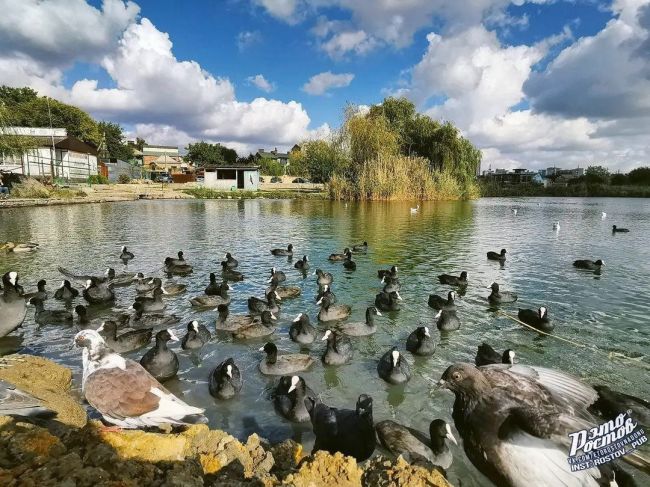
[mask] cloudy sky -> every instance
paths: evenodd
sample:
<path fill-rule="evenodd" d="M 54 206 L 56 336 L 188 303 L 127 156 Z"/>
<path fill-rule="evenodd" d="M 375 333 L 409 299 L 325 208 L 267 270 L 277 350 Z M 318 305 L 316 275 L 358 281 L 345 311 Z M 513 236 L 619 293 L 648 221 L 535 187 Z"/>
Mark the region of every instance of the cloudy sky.
<path fill-rule="evenodd" d="M 259 147 L 285 148 L 302 139 L 324 136 L 341 122 L 341 108 L 348 102 L 366 105 L 380 102 L 387 95 L 403 95 L 414 101 L 420 110 L 436 118 L 453 121 L 484 152 L 483 168 L 510 167 L 583 166 L 596 163 L 623 170 L 650 163 L 650 0 L 195 0 L 188 2 L 169 0 L 0 0 L 0 84 L 32 87 L 45 94 L 82 107 L 96 117 L 121 122 L 131 134 L 142 136 L 149 142 L 184 145 L 198 139 L 222 142 L 244 154 Z"/>

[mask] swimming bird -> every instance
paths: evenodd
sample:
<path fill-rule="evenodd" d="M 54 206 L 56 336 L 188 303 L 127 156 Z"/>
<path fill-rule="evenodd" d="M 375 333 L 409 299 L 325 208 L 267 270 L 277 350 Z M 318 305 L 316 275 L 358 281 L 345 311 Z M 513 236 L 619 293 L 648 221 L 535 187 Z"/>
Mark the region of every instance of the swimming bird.
<path fill-rule="evenodd" d="M 73 288 L 69 280 L 64 280 L 59 288 L 55 291 L 54 296 L 55 299 L 60 300 L 69 301 L 74 299 L 79 296 L 79 291 Z"/>
<path fill-rule="evenodd" d="M 326 405 L 315 397 L 307 396 L 305 400 L 305 404 L 310 416 L 313 430 L 316 437 L 312 453 L 322 450 L 333 454 L 337 452 L 353 457 L 358 461 L 363 461 L 369 458 L 375 450 L 376 442 L 372 411 L 372 398 L 365 394 L 358 397 L 355 410 L 333 408 Z"/>
<path fill-rule="evenodd" d="M 623 228 L 619 228 L 615 225 L 613 225 L 612 228 L 612 233 L 628 233 L 629 231 L 629 229 Z"/>
<path fill-rule="evenodd" d="M 96 330 L 103 338 L 106 345 L 115 352 L 122 354 L 144 347 L 150 343 L 153 333 L 153 328 L 135 330 L 129 331 L 118 336 L 117 333 L 117 325 L 113 322 L 105 322 Z"/>
<path fill-rule="evenodd" d="M 162 286 L 162 280 L 158 278 L 145 278 L 144 274 L 140 273 L 137 273 L 134 279 L 135 283 L 135 287 L 136 293 L 140 295 L 147 294 L 151 292 L 155 289 Z"/>
<path fill-rule="evenodd" d="M 115 300 L 115 295 L 110 285 L 105 282 L 97 282 L 91 279 L 86 281 L 85 289 L 83 291 L 84 299 L 90 304 L 103 304 L 111 302 Z"/>
<path fill-rule="evenodd" d="M 435 317 L 438 330 L 443 331 L 454 331 L 459 329 L 461 325 L 460 319 L 457 315 L 456 311 L 452 310 L 439 310 Z"/>
<path fill-rule="evenodd" d="M 415 208 L 410 208 L 410 212 L 411 214 L 415 214 L 418 213 L 419 209 L 420 209 L 420 205 L 418 203 Z"/>
<path fill-rule="evenodd" d="M 161 288 L 157 288 L 153 290 L 153 297 L 145 296 L 139 296 L 135 298 L 135 302 L 142 304 L 142 308 L 144 312 L 161 311 L 165 309 L 167 304 L 162 300 L 163 292 Z"/>
<path fill-rule="evenodd" d="M 607 213 L 603 211 L 601 214 L 601 219 L 605 219 L 607 217 Z"/>
<path fill-rule="evenodd" d="M 315 340 L 316 334 L 316 330 L 314 326 L 310 324 L 310 320 L 308 315 L 304 313 L 300 313 L 293 321 L 289 330 L 289 336 L 292 341 L 301 344 L 310 344 Z"/>
<path fill-rule="evenodd" d="M 193 266 L 190 264 L 184 262 L 174 263 L 174 259 L 168 258 L 165 259 L 164 266 L 165 273 L 171 275 L 187 276 L 193 272 Z"/>
<path fill-rule="evenodd" d="M 276 345 L 271 342 L 269 342 L 258 350 L 265 352 L 266 356 L 259 364 L 259 369 L 262 374 L 267 375 L 289 375 L 309 369 L 314 364 L 314 359 L 308 355 L 304 354 L 288 354 L 278 355 Z"/>
<path fill-rule="evenodd" d="M 0 250 L 5 250 L 11 253 L 26 253 L 35 251 L 39 249 L 39 244 L 30 242 L 25 243 L 13 242 L 0 242 Z"/>
<path fill-rule="evenodd" d="M 367 252 L 368 248 L 368 242 L 366 241 L 362 242 L 364 243 L 352 245 L 351 248 L 353 252 Z"/>
<path fill-rule="evenodd" d="M 305 271 L 309 269 L 309 260 L 307 255 L 304 255 L 303 258 L 294 263 L 294 268 L 295 268 L 299 270 Z"/>
<path fill-rule="evenodd" d="M 100 413 L 107 422 L 122 428 L 159 427 L 164 424 L 182 425 L 208 422 L 203 409 L 190 406 L 176 397 L 167 390 L 144 368 L 133 360 L 122 357 L 108 348 L 100 335 L 93 330 L 85 330 L 78 333 L 74 339 L 77 346 L 84 347 L 84 368 L 82 388 L 87 402 Z"/>
<path fill-rule="evenodd" d="M 229 269 L 233 269 L 237 268 L 239 263 L 238 260 L 233 257 L 230 252 L 227 252 L 224 257 L 225 259 L 226 265 Z"/>
<path fill-rule="evenodd" d="M 97 318 L 90 320 L 88 316 L 88 311 L 86 307 L 82 305 L 78 305 L 74 308 L 74 312 L 77 316 L 77 326 L 80 328 L 98 328 L 105 321 L 115 322 L 118 328 L 130 325 L 131 315 L 127 313 L 119 312 L 103 313 L 101 318 Z"/>
<path fill-rule="evenodd" d="M 129 261 L 133 259 L 135 257 L 133 253 L 128 251 L 126 246 L 122 246 L 121 251 L 120 258 L 125 264 Z"/>
<path fill-rule="evenodd" d="M 349 305 L 337 304 L 332 304 L 330 297 L 325 296 L 316 303 L 321 306 L 321 308 L 318 314 L 318 320 L 324 322 L 342 320 L 347 319 L 351 313 L 351 308 Z"/>
<path fill-rule="evenodd" d="M 175 265 L 183 265 L 187 263 L 184 258 L 184 254 L 182 250 L 177 253 L 178 258 L 175 258 L 169 257 L 165 259 L 165 264 L 169 263 Z"/>
<path fill-rule="evenodd" d="M 430 422 L 429 437 L 418 431 L 390 420 L 386 420 L 376 423 L 375 428 L 380 444 L 396 457 L 400 455 L 410 462 L 424 461 L 446 470 L 452 465 L 453 455 L 446 442 L 447 439 L 457 445 L 457 439 L 453 436 L 450 426 L 443 420 L 437 419 Z"/>
<path fill-rule="evenodd" d="M 618 467 L 613 463 L 606 463 L 594 468 L 572 472 L 566 456 L 572 453 L 581 454 L 581 449 L 571 452 L 571 434 L 597 426 L 595 420 L 586 409 L 597 397 L 596 392 L 572 376 L 556 370 L 520 365 L 491 365 L 480 367 L 465 363 L 459 363 L 446 368 L 438 385 L 452 391 L 455 396 L 452 415 L 456 428 L 462 437 L 465 452 L 473 465 L 496 485 L 511 486 L 531 485 L 553 487 L 558 485 L 575 486 L 613 485 L 614 476 L 612 470 Z M 648 464 L 638 452 L 631 452 L 621 458 L 628 462 L 642 460 L 646 469 Z"/>
<path fill-rule="evenodd" d="M 229 311 L 228 305 L 220 304 L 217 308 L 218 314 L 215 326 L 216 330 L 221 331 L 235 331 L 242 327 L 247 326 L 253 323 L 255 317 L 248 315 L 231 315 Z"/>
<path fill-rule="evenodd" d="M 176 376 L 179 368 L 179 361 L 176 353 L 168 348 L 167 344 L 170 340 L 175 341 L 180 341 L 171 329 L 165 329 L 158 332 L 155 337 L 155 343 L 154 347 L 147 351 L 140 360 L 140 364 L 157 380 L 162 382 L 170 379 Z"/>
<path fill-rule="evenodd" d="M 228 305 L 231 301 L 231 297 L 228 293 L 229 285 L 225 283 L 225 285 L 220 286 L 220 293 L 216 295 L 201 295 L 193 297 L 189 300 L 192 306 L 202 308 L 215 308 L 222 304 Z"/>
<path fill-rule="evenodd" d="M 399 279 L 395 277 L 383 276 L 380 282 L 384 284 L 383 291 L 386 293 L 397 292 L 401 290 L 401 284 Z"/>
<path fill-rule="evenodd" d="M 207 287 L 205 288 L 204 293 L 209 296 L 218 295 L 220 294 L 221 290 L 221 285 L 216 282 L 216 277 L 215 273 L 210 273 L 209 276 L 209 283 Z"/>
<path fill-rule="evenodd" d="M 23 297 L 26 301 L 30 301 L 33 298 L 37 298 L 43 301 L 48 300 L 49 294 L 45 288 L 48 283 L 44 280 L 39 280 L 37 284 L 37 291 L 23 295 Z"/>
<path fill-rule="evenodd" d="M 515 302 L 518 298 L 517 294 L 512 292 L 506 291 L 500 291 L 500 287 L 498 283 L 494 282 L 490 287 L 492 293 L 486 298 L 490 303 L 498 305 L 498 304 L 511 303 Z"/>
<path fill-rule="evenodd" d="M 35 308 L 35 322 L 42 325 L 53 324 L 58 324 L 71 325 L 73 322 L 73 316 L 68 310 L 46 310 L 42 299 L 35 297 L 30 300 L 30 302 Z"/>
<path fill-rule="evenodd" d="M 117 276 L 114 269 L 110 268 L 107 268 L 103 275 L 98 276 L 86 274 L 77 274 L 63 267 L 59 266 L 58 269 L 60 273 L 72 280 L 81 284 L 85 285 L 89 279 L 98 284 L 105 283 L 114 280 Z M 123 273 L 119 275 L 120 279 L 130 276 L 131 278 L 135 277 L 135 274 Z"/>
<path fill-rule="evenodd" d="M 271 250 L 271 254 L 275 256 L 293 256 L 293 245 L 289 244 L 286 249 L 282 249 L 278 248 L 274 249 Z"/>
<path fill-rule="evenodd" d="M 325 333 L 321 340 L 327 341 L 326 348 L 321 358 L 325 365 L 343 365 L 349 363 L 353 357 L 353 351 L 351 343 L 348 337 L 328 329 Z"/>
<path fill-rule="evenodd" d="M 204 344 L 208 342 L 211 338 L 211 334 L 204 324 L 200 324 L 196 319 L 187 324 L 187 331 L 181 342 L 181 348 L 185 350 L 193 350 L 202 348 Z"/>
<path fill-rule="evenodd" d="M 270 277 L 267 282 L 270 283 L 277 285 L 282 282 L 286 281 L 286 276 L 284 272 L 278 270 L 274 267 L 272 267 Z"/>
<path fill-rule="evenodd" d="M 333 281 L 333 277 L 331 273 L 324 272 L 320 269 L 316 269 L 315 273 L 313 274 L 317 276 L 317 282 L 319 286 L 328 285 L 330 285 Z"/>
<path fill-rule="evenodd" d="M 398 269 L 394 264 L 391 268 L 387 270 L 383 269 L 378 270 L 377 274 L 379 279 L 382 279 L 386 277 L 394 278 L 398 278 Z"/>
<path fill-rule="evenodd" d="M 260 319 L 254 321 L 250 324 L 239 328 L 233 332 L 233 337 L 237 339 L 251 339 L 269 336 L 275 332 L 276 328 L 273 322 L 277 319 L 270 311 L 266 310 L 261 313 Z"/>
<path fill-rule="evenodd" d="M 44 406 L 42 401 L 29 393 L 4 380 L 0 380 L 0 416 L 14 416 L 26 418 L 39 418 L 44 419 L 51 418 L 57 415 L 56 412 Z"/>
<path fill-rule="evenodd" d="M 501 249 L 500 253 L 499 253 L 492 251 L 487 252 L 487 259 L 490 260 L 494 260 L 498 261 L 503 262 L 506 260 L 506 253 L 507 253 L 506 249 Z"/>
<path fill-rule="evenodd" d="M 129 326 L 136 329 L 147 328 L 153 328 L 170 327 L 180 322 L 180 317 L 174 314 L 170 315 L 157 312 L 151 312 L 145 313 L 142 303 L 136 301 L 133 305 L 134 312 L 129 321 Z"/>
<path fill-rule="evenodd" d="M 549 332 L 553 330 L 555 326 L 553 322 L 550 321 L 546 307 L 540 307 L 537 311 L 530 309 L 519 309 L 518 314 L 519 320 L 537 329 L 545 332 Z"/>
<path fill-rule="evenodd" d="M 424 326 L 419 326 L 412 332 L 409 335 L 406 342 L 406 350 L 415 355 L 422 356 L 427 356 L 432 355 L 435 351 L 436 345 L 431 336 L 428 327 Z"/>
<path fill-rule="evenodd" d="M 518 212 L 518 209 L 516 208 L 512 208 L 512 212 L 514 216 L 515 215 L 516 216 Z"/>
<path fill-rule="evenodd" d="M 410 366 L 406 360 L 394 346 L 393 348 L 385 353 L 380 359 L 377 366 L 378 376 L 390 384 L 401 384 L 409 381 L 411 377 L 411 373 Z"/>
<path fill-rule="evenodd" d="M 233 269 L 227 268 L 227 264 L 224 260 L 222 263 L 222 276 L 224 280 L 235 281 L 241 281 L 244 279 L 244 275 L 240 272 Z"/>
<path fill-rule="evenodd" d="M 456 310 L 457 308 L 455 303 L 456 293 L 453 291 L 449 291 L 446 299 L 438 295 L 433 294 L 429 295 L 428 304 L 431 308 L 439 310 L 443 309 L 448 310 Z"/>
<path fill-rule="evenodd" d="M 344 261 L 347 257 L 347 253 L 349 252 L 349 248 L 347 246 L 342 253 L 333 253 L 329 255 L 328 260 L 331 261 L 335 262 L 340 261 Z"/>
<path fill-rule="evenodd" d="M 250 297 L 247 302 L 249 310 L 253 313 L 260 314 L 264 311 L 268 310 L 272 313 L 276 314 L 280 312 L 280 307 L 277 301 L 281 301 L 281 299 L 275 290 L 271 290 L 266 293 L 265 300 L 260 298 L 254 297 Z"/>
<path fill-rule="evenodd" d="M 560 227 L 560 222 L 558 221 L 553 223 L 553 229 L 556 230 L 560 230 L 561 226 Z"/>
<path fill-rule="evenodd" d="M 343 267 L 348 270 L 352 271 L 356 270 L 356 262 L 352 260 L 352 253 L 348 250 L 346 254 L 346 258 L 343 263 Z"/>
<path fill-rule="evenodd" d="M 463 287 L 467 286 L 468 282 L 467 277 L 467 271 L 461 271 L 460 276 L 456 276 L 447 274 L 442 274 L 437 277 L 440 283 L 459 287 Z"/>
<path fill-rule="evenodd" d="M 374 321 L 374 316 L 382 316 L 375 306 L 371 306 L 366 309 L 365 318 L 365 322 L 356 322 L 340 323 L 336 325 L 337 330 L 346 335 L 351 336 L 366 336 L 374 334 L 377 330 L 377 327 Z"/>
<path fill-rule="evenodd" d="M 319 291 L 315 297 L 316 302 L 320 301 L 323 297 L 328 297 L 330 304 L 334 304 L 337 300 L 336 295 L 332 292 L 331 287 L 331 286 L 326 284 L 322 286 L 322 287 Z"/>
<path fill-rule="evenodd" d="M 504 364 L 514 364 L 516 355 L 514 351 L 510 349 L 506 349 L 501 355 L 497 352 L 488 344 L 484 342 L 478 347 L 475 359 L 475 365 L 480 366 L 503 363 Z"/>
<path fill-rule="evenodd" d="M 384 311 L 396 311 L 401 309 L 400 301 L 402 300 L 400 293 L 396 291 L 389 293 L 383 292 L 383 291 L 376 295 L 375 301 L 375 305 L 379 310 Z"/>
<path fill-rule="evenodd" d="M 228 358 L 220 363 L 211 371 L 209 381 L 209 391 L 212 396 L 218 399 L 225 400 L 230 399 L 237 395 L 241 391 L 243 384 L 241 373 L 239 369 L 232 358 Z"/>
<path fill-rule="evenodd" d="M 594 262 L 590 260 L 577 260 L 573 262 L 573 266 L 577 268 L 582 269 L 600 271 L 601 267 L 605 265 L 603 260 L 599 259 Z"/>
<path fill-rule="evenodd" d="M 277 286 L 273 284 L 267 289 L 267 293 L 273 290 L 282 300 L 287 299 L 291 299 L 299 297 L 301 294 L 301 288 L 298 286 Z"/>
<path fill-rule="evenodd" d="M 186 291 L 187 285 L 179 283 L 172 281 L 168 281 L 161 285 L 161 289 L 163 293 L 163 295 L 168 296 L 175 296 L 181 294 Z"/>
<path fill-rule="evenodd" d="M 317 397 L 312 389 L 308 387 L 304 379 L 296 374 L 292 376 L 283 376 L 274 390 L 273 395 L 275 410 L 282 416 L 292 422 L 301 423 L 310 421 L 309 412 L 306 407 L 305 402 L 305 397 Z"/>

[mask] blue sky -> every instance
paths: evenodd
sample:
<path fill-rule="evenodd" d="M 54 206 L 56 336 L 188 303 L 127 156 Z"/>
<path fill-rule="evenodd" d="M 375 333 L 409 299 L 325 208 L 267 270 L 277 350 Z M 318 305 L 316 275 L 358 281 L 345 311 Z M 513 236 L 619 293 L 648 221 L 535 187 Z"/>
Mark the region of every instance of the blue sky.
<path fill-rule="evenodd" d="M 0 69 L 0 83 L 32 86 L 41 92 L 78 105 L 99 117 L 119 121 L 130 133 L 154 142 L 183 144 L 201 139 L 230 144 L 242 153 L 261 147 L 286 147 L 302 139 L 326 136 L 341 123 L 341 110 L 347 102 L 370 106 L 391 94 L 406 96 L 429 115 L 454 122 L 483 152 L 485 165 L 512 167 L 603 163 L 625 169 L 647 163 L 650 149 L 644 139 L 650 118 L 648 59 L 643 48 L 648 37 L 650 0 L 457 0 L 239 0 L 178 2 L 173 0 L 55 0 L 0 1 L 6 20 L 0 19 L 0 67 L 14 66 L 10 71 Z"/>

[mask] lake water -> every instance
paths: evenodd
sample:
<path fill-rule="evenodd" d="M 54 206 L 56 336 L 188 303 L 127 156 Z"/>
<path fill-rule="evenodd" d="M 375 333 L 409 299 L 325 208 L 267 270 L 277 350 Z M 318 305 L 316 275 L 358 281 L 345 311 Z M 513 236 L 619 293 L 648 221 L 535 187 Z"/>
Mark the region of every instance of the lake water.
<path fill-rule="evenodd" d="M 18 270 L 23 287 L 31 291 L 38 279 L 45 278 L 52 293 L 63 278 L 57 272 L 58 264 L 85 273 L 101 273 L 108 267 L 125 270 L 118 258 L 123 243 L 137 256 L 127 269 L 160 276 L 162 260 L 182 249 L 196 271 L 189 277 L 176 279 L 189 285 L 188 293 L 167 299 L 167 312 L 183 315 L 176 334 L 183 335 L 187 322 L 196 318 L 213 329 L 215 312 L 193 312 L 187 298 L 204 292 L 209 272 L 216 271 L 226 250 L 239 259 L 246 281 L 233 284 L 231 313 L 246 313 L 246 298 L 263 295 L 271 265 L 286 271 L 288 284 L 302 287 L 302 297 L 284 302 L 274 340 L 282 352 L 298 352 L 298 346 L 289 340 L 287 331 L 293 317 L 304 311 L 316 323 L 315 276 L 304 278 L 286 258 L 273 257 L 268 249 L 294 244 L 296 256 L 309 255 L 312 267 L 334 273 L 334 289 L 340 302 L 353 305 L 352 320 L 360 321 L 380 288 L 376 270 L 398 264 L 402 284 L 403 310 L 376 318 L 380 329 L 374 336 L 354 340 L 355 356 L 352 364 L 332 369 L 318 363 L 303 377 L 328 405 L 352 408 L 360 392 L 373 395 L 375 421 L 391 418 L 427 432 L 430 420 L 441 417 L 451 423 L 452 393 L 432 388 L 448 365 L 457 361 L 473 361 L 477 345 L 486 340 L 498 350 L 514 348 L 521 362 L 553 367 L 576 375 L 591 383 L 602 383 L 647 399 L 650 393 L 647 371 L 631 362 L 614 361 L 530 331 L 488 309 L 485 298 L 493 281 L 520 294 L 518 303 L 502 308 L 516 315 L 517 308 L 547 306 L 559 336 L 597 346 L 601 351 L 623 353 L 649 365 L 650 335 L 648 316 L 650 309 L 650 199 L 537 199 L 483 199 L 472 202 L 424 203 L 418 214 L 411 215 L 408 203 L 347 203 L 296 200 L 156 201 L 0 210 L 0 241 L 37 241 L 42 247 L 35 253 L 0 255 L 0 273 Z M 277 415 L 268 396 L 274 381 L 261 375 L 256 368 L 263 355 L 257 350 L 265 341 L 235 342 L 226 334 L 219 334 L 198 353 L 178 351 L 181 363 L 178 379 L 165 384 L 190 404 L 206 408 L 211 427 L 225 429 L 241 439 L 254 431 L 274 441 L 292 437 L 310 448 L 313 438 L 310 425 L 294 426 Z M 0 349 L 20 345 L 24 352 L 48 357 L 75 370 L 75 386 L 79 387 L 81 352 L 71 346 L 76 328 L 35 325 L 31 309 L 19 338 L 0 338 Z M 376 376 L 377 359 L 394 344 L 403 348 L 407 334 L 420 324 L 429 325 L 439 345 L 433 357 L 413 359 L 413 378 L 405 387 L 389 386 Z M 427 306 L 428 293 L 445 294 L 450 289 L 437 283 L 438 273 L 458 273 L 464 269 L 469 273 L 470 286 L 458 306 L 462 329 L 440 338 L 434 323 L 435 311 Z M 207 377 L 213 366 L 232 355 L 246 378 L 240 397 L 230 402 L 217 402 L 208 394 Z M 329 263 L 326 256 L 365 239 L 370 243 L 369 253 L 357 256 L 357 272 L 347 273 L 340 263 Z M 455 459 L 448 478 L 455 484 L 460 476 L 465 486 L 486 484 L 459 448 L 454 447 Z M 571 263 L 577 258 L 602 259 L 607 263 L 601 275 L 574 270 Z M 117 288 L 117 307 L 126 308 L 133 303 L 133 288 Z M 506 266 L 485 259 L 486 250 L 508 249 Z M 630 228 L 631 233 L 612 235 L 611 224 Z M 310 348 L 313 356 L 320 356 L 324 343 L 319 341 Z M 551 228 L 556 220 L 562 225 L 558 233 Z M 61 306 L 50 298 L 45 307 Z M 145 350 L 129 354 L 136 360 Z"/>

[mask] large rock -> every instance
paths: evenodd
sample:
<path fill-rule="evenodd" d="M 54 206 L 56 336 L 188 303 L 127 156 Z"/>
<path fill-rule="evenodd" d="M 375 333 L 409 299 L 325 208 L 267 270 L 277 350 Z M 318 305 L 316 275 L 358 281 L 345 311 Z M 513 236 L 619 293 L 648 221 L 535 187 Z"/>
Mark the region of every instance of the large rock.
<path fill-rule="evenodd" d="M 82 427 L 86 424 L 87 416 L 85 409 L 80 405 L 80 399 L 71 395 L 72 374 L 69 369 L 44 358 L 28 355 L 10 355 L 0 358 L 0 379 L 7 381 L 30 393 L 42 401 L 46 407 L 57 412 L 57 421 L 67 425 L 77 427 Z"/>
<path fill-rule="evenodd" d="M 422 466 L 410 465 L 400 455 L 395 462 L 382 457 L 377 457 L 371 460 L 366 466 L 362 479 L 363 487 L 451 487 L 442 474 L 436 470 L 431 470 Z"/>
<path fill-rule="evenodd" d="M 343 456 L 340 452 L 333 455 L 323 451 L 318 451 L 312 456 L 305 459 L 300 466 L 297 473 L 291 474 L 284 479 L 282 485 L 296 487 L 319 487 L 323 486 L 350 487 L 360 487 L 363 470 L 358 466 L 356 461 L 353 457 Z"/>

